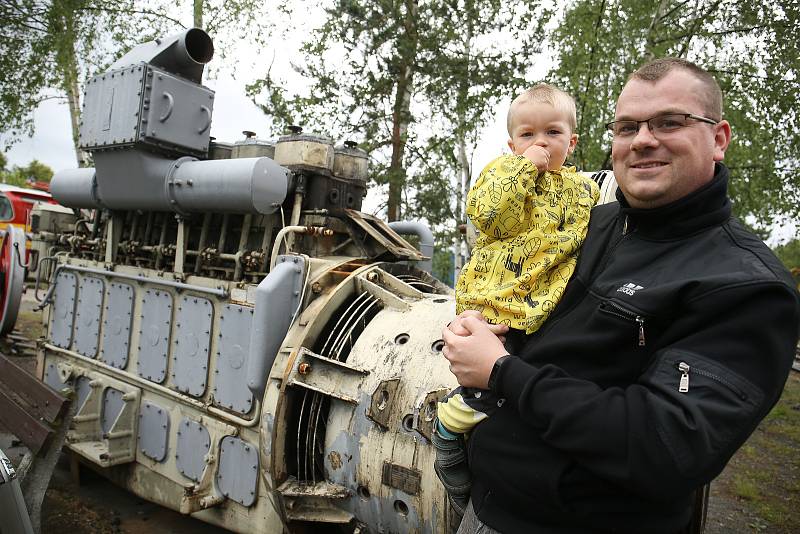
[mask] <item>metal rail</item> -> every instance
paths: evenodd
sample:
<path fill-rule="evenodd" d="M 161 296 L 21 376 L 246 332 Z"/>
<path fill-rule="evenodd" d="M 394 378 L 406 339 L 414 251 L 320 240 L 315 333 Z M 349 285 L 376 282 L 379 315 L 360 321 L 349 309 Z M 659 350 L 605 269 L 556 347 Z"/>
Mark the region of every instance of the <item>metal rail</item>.
<path fill-rule="evenodd" d="M 226 298 L 230 295 L 226 289 L 218 288 L 208 288 L 208 287 L 185 283 L 122 273 L 100 269 L 79 266 L 68 264 L 61 264 L 55 270 L 52 275 L 53 283 L 40 303 L 35 309 L 35 311 L 42 309 L 48 304 L 51 299 L 57 284 L 57 275 L 62 270 L 69 270 L 105 276 L 112 278 L 122 279 L 174 288 L 180 290 L 185 290 L 208 294 L 222 298 Z"/>
<path fill-rule="evenodd" d="M 44 342 L 44 348 L 105 372 L 125 381 L 134 382 L 143 389 L 156 393 L 172 397 L 177 400 L 200 410 L 205 410 L 218 417 L 239 426 L 251 428 L 259 424 L 260 400 L 254 397 L 255 403 L 254 415 L 252 419 L 241 418 L 219 409 L 208 403 L 186 396 L 161 385 L 146 380 L 121 370 L 63 348 Z"/>

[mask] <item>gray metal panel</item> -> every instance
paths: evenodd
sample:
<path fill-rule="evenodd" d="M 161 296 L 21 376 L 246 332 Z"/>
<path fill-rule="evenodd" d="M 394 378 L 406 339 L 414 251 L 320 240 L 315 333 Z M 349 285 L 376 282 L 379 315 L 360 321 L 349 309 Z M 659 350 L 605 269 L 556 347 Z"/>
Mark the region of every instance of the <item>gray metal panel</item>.
<path fill-rule="evenodd" d="M 166 376 L 167 358 L 169 343 L 172 308 L 172 298 L 169 293 L 153 289 L 147 289 L 142 297 L 141 320 L 141 325 L 139 333 L 139 348 L 138 367 L 137 371 L 140 376 L 152 381 L 159 383 L 163 382 Z"/>
<path fill-rule="evenodd" d="M 140 126 L 140 141 L 172 148 L 180 148 L 195 152 L 205 153 L 208 147 L 214 94 L 210 89 L 182 79 L 149 65 L 145 87 L 142 117 L 146 119 L 146 123 Z"/>
<path fill-rule="evenodd" d="M 56 287 L 54 291 L 50 335 L 52 343 L 66 350 L 71 344 L 75 307 L 77 284 L 77 278 L 75 274 L 62 271 L 58 273 L 55 283 Z"/>
<path fill-rule="evenodd" d="M 224 306 L 220 318 L 219 338 L 217 354 L 216 374 L 214 390 L 214 403 L 243 414 L 249 412 L 253 403 L 253 394 L 246 386 L 250 337 L 252 325 L 253 313 L 252 308 L 229 304 Z"/>
<path fill-rule="evenodd" d="M 91 380 L 85 376 L 81 376 L 76 379 L 75 387 L 77 398 L 78 410 L 80 410 L 84 403 L 87 399 L 91 391 Z"/>
<path fill-rule="evenodd" d="M 134 290 L 129 284 L 111 282 L 108 288 L 106 301 L 103 339 L 103 343 L 100 355 L 101 360 L 114 367 L 122 369 L 127 366 L 131 328 Z"/>
<path fill-rule="evenodd" d="M 169 429 L 169 415 L 166 409 L 154 404 L 147 402 L 143 402 L 140 414 L 139 429 L 139 447 L 143 454 L 156 461 L 161 462 L 165 459 L 166 455 Z"/>
<path fill-rule="evenodd" d="M 210 341 L 210 334 L 213 315 L 213 306 L 210 300 L 194 296 L 183 296 L 180 301 L 175 321 L 176 331 L 176 338 L 174 342 L 172 379 L 175 389 L 196 396 L 202 396 L 206 390 Z"/>
<path fill-rule="evenodd" d="M 276 265 L 257 287 L 255 301 L 254 325 L 250 337 L 250 355 L 248 359 L 247 384 L 251 391 L 259 398 L 263 395 L 267 377 L 280 347 L 287 333 L 295 311 L 298 307 L 303 283 L 303 274 L 306 267 L 302 256 L 278 256 Z"/>
<path fill-rule="evenodd" d="M 87 82 L 85 88 L 84 107 L 79 136 L 79 145 L 85 149 L 125 145 L 134 143 L 138 139 L 139 119 L 142 97 L 142 89 L 145 70 L 143 65 L 135 65 L 96 76 Z"/>
<path fill-rule="evenodd" d="M 46 365 L 44 376 L 44 382 L 49 386 L 56 391 L 60 392 L 63 388 L 67 387 L 67 383 L 62 381 L 60 374 L 58 371 L 56 364 L 51 362 Z"/>
<path fill-rule="evenodd" d="M 249 506 L 254 503 L 257 486 L 258 464 L 258 456 L 256 446 L 237 438 L 230 436 L 225 436 L 221 442 L 220 463 L 216 478 L 218 487 L 223 495 L 245 506 Z"/>
<path fill-rule="evenodd" d="M 125 404 L 123 398 L 124 392 L 110 387 L 103 392 L 103 399 L 101 419 L 101 429 L 104 434 L 108 433 L 111 429 L 116 421 Z"/>
<path fill-rule="evenodd" d="M 177 469 L 185 476 L 199 483 L 205 468 L 205 457 L 209 451 L 210 447 L 210 435 L 207 429 L 202 425 L 184 417 L 181 421 L 177 433 L 176 462 Z"/>
<path fill-rule="evenodd" d="M 101 279 L 90 276 L 82 276 L 79 282 L 78 297 L 75 315 L 74 349 L 81 354 L 90 358 L 96 358 L 99 342 L 99 330 L 104 290 L 104 283 Z"/>

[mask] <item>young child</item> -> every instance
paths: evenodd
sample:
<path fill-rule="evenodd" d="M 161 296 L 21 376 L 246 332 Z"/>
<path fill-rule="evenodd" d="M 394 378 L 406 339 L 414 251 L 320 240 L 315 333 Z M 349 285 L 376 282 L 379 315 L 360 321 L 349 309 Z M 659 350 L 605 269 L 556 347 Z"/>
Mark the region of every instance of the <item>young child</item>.
<path fill-rule="evenodd" d="M 563 164 L 577 144 L 575 102 L 569 95 L 551 85 L 539 84 L 518 95 L 510 106 L 507 122 L 511 154 L 499 157 L 487 165 L 468 194 L 466 211 L 479 233 L 471 258 L 462 271 L 456 285 L 456 314 L 468 309 L 480 311 L 490 323 L 509 325 L 506 348 L 514 352 L 510 344 L 537 330 L 557 304 L 575 267 L 578 251 L 587 231 L 590 211 L 598 200 L 599 192 L 596 183 Z M 487 391 L 458 387 L 439 403 L 433 442 L 437 450 L 436 469 L 456 509 L 463 512 L 469 497 L 470 479 L 462 437 L 505 401 Z"/>

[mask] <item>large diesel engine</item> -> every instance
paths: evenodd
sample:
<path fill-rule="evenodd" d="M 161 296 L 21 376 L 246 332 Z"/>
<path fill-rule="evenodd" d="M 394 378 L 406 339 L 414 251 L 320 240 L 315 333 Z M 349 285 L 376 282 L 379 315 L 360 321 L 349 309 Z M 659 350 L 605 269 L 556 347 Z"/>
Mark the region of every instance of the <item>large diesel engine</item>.
<path fill-rule="evenodd" d="M 87 84 L 79 144 L 91 154 L 96 167 L 61 171 L 52 180 L 51 193 L 64 207 L 40 205 L 33 218 L 40 274 L 49 274 L 50 286 L 40 305 L 45 308 L 46 333 L 38 348 L 39 377 L 56 390 L 73 389 L 79 407 L 67 436 L 67 445 L 114 481 L 144 498 L 236 532 L 449 532 L 455 519 L 433 470 L 434 451 L 430 441 L 437 400 L 456 384 L 442 356 L 441 330 L 454 315 L 453 291 L 430 276 L 431 233 L 416 223 L 390 225 L 360 211 L 369 175 L 367 155 L 351 142 L 340 146 L 296 128 L 273 143 L 261 141 L 247 131 L 245 140 L 228 145 L 209 138 L 215 93 L 200 84 L 204 65 L 214 55 L 211 40 L 202 30 L 192 29 L 179 35 L 139 45 Z M 605 199 L 613 198 L 614 181 L 598 175 Z M 424 255 L 399 234 L 418 233 Z"/>
<path fill-rule="evenodd" d="M 73 388 L 79 407 L 67 437 L 68 447 L 137 495 L 234 531 L 273 533 L 283 530 L 322 532 L 329 528 L 366 532 L 445 532 L 450 519 L 443 489 L 434 475 L 430 436 L 437 398 L 456 384 L 441 354 L 441 330 L 455 311 L 451 291 L 414 264 L 424 266 L 426 258 L 386 223 L 359 211 L 368 178 L 367 155 L 350 142 L 340 146 L 297 129 L 271 144 L 251 136 L 235 144 L 215 143 L 209 136 L 215 93 L 200 84 L 203 66 L 213 55 L 212 41 L 202 30 L 193 29 L 180 35 L 140 45 L 87 83 L 79 144 L 92 155 L 95 167 L 58 172 L 52 182 L 53 197 L 77 215 L 44 206 L 35 214 L 35 244 L 51 282 L 44 299 L 47 327 L 38 355 L 41 378 L 55 389 Z"/>

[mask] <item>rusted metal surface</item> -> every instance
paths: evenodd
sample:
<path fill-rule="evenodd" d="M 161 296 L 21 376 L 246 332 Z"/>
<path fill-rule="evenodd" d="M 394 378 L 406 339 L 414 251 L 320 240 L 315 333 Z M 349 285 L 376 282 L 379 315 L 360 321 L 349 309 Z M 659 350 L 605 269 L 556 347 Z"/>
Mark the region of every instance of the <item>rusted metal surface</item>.
<path fill-rule="evenodd" d="M 54 423 L 61 413 L 67 399 L 51 389 L 12 362 L 4 355 L 0 354 L 0 380 L 5 386 L 5 391 L 13 391 L 29 406 L 33 416 L 40 418 L 50 423 Z"/>
<path fill-rule="evenodd" d="M 0 421 L 4 426 L 12 431 L 16 437 L 22 441 L 34 454 L 38 453 L 52 433 L 52 429 L 47 425 L 41 422 L 35 417 L 31 415 L 8 395 L 0 389 Z"/>
<path fill-rule="evenodd" d="M 389 429 L 389 423 L 397 417 L 394 408 L 400 399 L 397 398 L 398 394 L 399 378 L 392 379 L 381 381 L 372 394 L 368 413 L 368 417 L 385 429 Z"/>
<path fill-rule="evenodd" d="M 382 478 L 381 482 L 386 485 L 400 490 L 410 495 L 415 495 L 419 493 L 421 486 L 422 473 L 419 469 L 409 468 L 389 462 L 384 462 L 382 470 Z"/>

